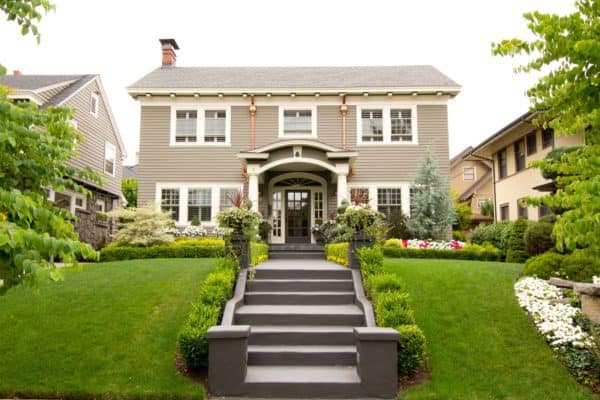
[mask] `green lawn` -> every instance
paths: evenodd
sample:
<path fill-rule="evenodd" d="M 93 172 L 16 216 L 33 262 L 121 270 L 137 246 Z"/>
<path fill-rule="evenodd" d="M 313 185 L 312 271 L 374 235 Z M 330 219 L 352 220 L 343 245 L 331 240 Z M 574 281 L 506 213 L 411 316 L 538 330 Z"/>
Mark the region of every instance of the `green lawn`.
<path fill-rule="evenodd" d="M 65 281 L 54 283 L 41 279 L 37 290 L 18 286 L 0 298 L 0 397 L 135 398 L 203 398 L 203 386 L 194 384 L 178 374 L 174 366 L 177 334 L 190 308 L 190 304 L 200 284 L 213 265 L 214 259 L 160 259 L 105 263 L 85 266 L 81 271 L 65 270 Z"/>
<path fill-rule="evenodd" d="M 473 261 L 439 260 L 386 259 L 386 269 L 403 277 L 407 291 L 411 294 L 417 322 L 425 332 L 428 342 L 431 379 L 420 386 L 409 390 L 400 397 L 407 400 L 426 399 L 463 400 L 501 399 L 552 400 L 592 399 L 586 389 L 578 385 L 561 363 L 555 359 L 552 352 L 519 306 L 513 293 L 513 285 L 523 265 Z"/>

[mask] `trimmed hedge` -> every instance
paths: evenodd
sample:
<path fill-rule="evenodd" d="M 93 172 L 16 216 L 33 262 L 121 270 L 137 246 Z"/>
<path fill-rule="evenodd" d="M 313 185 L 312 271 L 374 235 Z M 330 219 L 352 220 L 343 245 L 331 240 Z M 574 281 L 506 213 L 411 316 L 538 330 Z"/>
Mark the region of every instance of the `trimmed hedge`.
<path fill-rule="evenodd" d="M 579 282 L 592 282 L 594 276 L 600 276 L 600 257 L 588 251 L 582 250 L 578 250 L 571 254 L 565 255 L 549 252 L 530 258 L 526 263 L 524 268 L 523 275 L 537 277 L 541 279 L 548 279 L 552 277 L 557 277 Z"/>
<path fill-rule="evenodd" d="M 342 242 L 340 243 L 332 243 L 324 245 L 324 250 L 325 256 L 328 261 L 331 261 L 345 266 L 349 265 L 349 242 Z"/>
<path fill-rule="evenodd" d="M 413 312 L 410 308 L 409 303 L 409 295 L 406 293 L 396 291 L 392 292 L 387 292 L 377 293 L 374 299 L 374 309 L 377 325 L 384 327 L 393 327 L 415 323 Z"/>
<path fill-rule="evenodd" d="M 210 258 L 223 257 L 225 254 L 225 245 L 223 240 L 219 239 L 197 239 L 195 240 L 182 240 L 167 244 L 163 244 L 146 247 L 134 246 L 118 243 L 114 243 L 103 248 L 100 252 L 100 262 L 136 259 L 161 258 Z"/>
<path fill-rule="evenodd" d="M 385 273 L 378 275 L 372 275 L 368 277 L 364 283 L 365 291 L 372 294 L 373 300 L 375 300 L 378 294 L 382 293 L 402 291 L 403 283 L 399 277 L 394 274 Z"/>
<path fill-rule="evenodd" d="M 216 261 L 215 270 L 209 274 L 200 287 L 198 299 L 193 305 L 192 310 L 179 334 L 178 340 L 180 353 L 189 369 L 197 369 L 208 366 L 208 341 L 206 334 L 209 328 L 219 323 L 226 303 L 232 295 L 239 265 L 235 260 L 223 258 Z"/>
<path fill-rule="evenodd" d="M 403 258 L 445 259 L 477 260 L 482 261 L 502 261 L 502 255 L 500 251 L 492 247 L 485 247 L 469 245 L 462 249 L 458 250 L 450 250 L 430 249 L 426 248 L 422 249 L 407 249 L 395 246 L 383 246 L 383 253 L 386 257 Z"/>
<path fill-rule="evenodd" d="M 414 324 L 409 325 L 402 325 L 395 328 L 399 333 L 400 335 L 398 346 L 398 371 L 405 374 L 410 372 L 417 368 L 425 360 L 426 348 L 426 339 L 424 334 L 420 328 Z"/>
<path fill-rule="evenodd" d="M 251 242 L 250 247 L 250 265 L 255 266 L 259 264 L 268 260 L 269 254 L 269 246 L 266 244 L 254 242 Z"/>

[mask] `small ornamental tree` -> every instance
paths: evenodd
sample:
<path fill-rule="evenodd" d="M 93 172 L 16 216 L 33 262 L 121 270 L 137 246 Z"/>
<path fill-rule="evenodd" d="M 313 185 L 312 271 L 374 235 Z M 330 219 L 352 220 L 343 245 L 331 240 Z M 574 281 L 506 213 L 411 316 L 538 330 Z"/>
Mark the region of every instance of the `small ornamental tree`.
<path fill-rule="evenodd" d="M 116 209 L 106 214 L 109 216 L 119 218 L 121 221 L 119 228 L 115 235 L 117 241 L 144 246 L 149 246 L 158 243 L 172 242 L 174 239 L 172 235 L 165 232 L 169 225 L 173 225 L 173 221 L 169 212 L 157 210 L 155 204 L 150 203 L 143 207 L 135 208 Z"/>
<path fill-rule="evenodd" d="M 128 179 L 124 179 L 121 184 L 122 188 L 122 192 L 127 202 L 127 207 L 129 208 L 133 207 L 137 207 L 138 187 L 138 180 L 134 178 L 130 178 Z"/>
<path fill-rule="evenodd" d="M 428 152 L 424 161 L 418 171 L 413 186 L 411 216 L 406 225 L 408 230 L 414 238 L 421 239 L 443 239 L 448 235 L 449 229 L 453 223 L 455 218 L 455 214 L 452 201 L 450 197 L 450 191 L 448 182 L 441 177 L 438 172 L 436 162 L 431 152 Z"/>
<path fill-rule="evenodd" d="M 458 192 L 452 190 L 452 198 L 454 205 L 454 210 L 456 217 L 453 223 L 453 230 L 466 230 L 470 227 L 472 219 L 472 212 L 470 204 L 467 202 L 462 202 L 460 201 Z"/>

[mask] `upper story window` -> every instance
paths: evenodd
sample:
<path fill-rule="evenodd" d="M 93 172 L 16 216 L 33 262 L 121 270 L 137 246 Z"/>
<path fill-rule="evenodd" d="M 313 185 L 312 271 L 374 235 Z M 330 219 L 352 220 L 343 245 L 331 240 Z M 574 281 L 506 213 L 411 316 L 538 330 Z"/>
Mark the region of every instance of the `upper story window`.
<path fill-rule="evenodd" d="M 190 142 L 197 142 L 197 111 L 193 110 L 177 110 L 176 113 L 176 124 L 175 141 L 179 143 Z"/>
<path fill-rule="evenodd" d="M 90 101 L 90 112 L 94 117 L 98 117 L 99 102 L 99 98 L 97 93 L 92 91 Z"/>
<path fill-rule="evenodd" d="M 532 132 L 526 136 L 526 140 L 527 154 L 528 156 L 536 153 L 537 151 L 537 144 L 536 131 Z"/>
<path fill-rule="evenodd" d="M 279 137 L 284 137 L 288 136 L 297 137 L 317 137 L 316 126 L 316 107 L 311 106 L 301 107 L 289 106 L 291 107 L 281 106 L 279 114 Z"/>
<path fill-rule="evenodd" d="M 416 105 L 404 106 L 385 105 L 381 106 L 365 106 L 357 106 L 357 144 L 385 144 L 389 143 L 398 144 L 417 144 L 416 119 Z"/>
<path fill-rule="evenodd" d="M 524 169 L 525 169 L 526 165 L 525 146 L 525 139 L 521 139 L 514 143 L 515 167 L 515 171 L 518 172 Z"/>
<path fill-rule="evenodd" d="M 473 167 L 463 167 L 463 180 L 474 180 L 475 178 L 475 168 Z"/>
<path fill-rule="evenodd" d="M 497 153 L 498 165 L 498 174 L 500 179 L 504 178 L 508 175 L 507 172 L 507 154 L 506 149 L 502 149 Z"/>
<path fill-rule="evenodd" d="M 528 207 L 524 199 L 519 199 L 518 201 L 517 199 L 518 218 L 528 219 Z"/>
<path fill-rule="evenodd" d="M 547 128 L 542 130 L 542 147 L 543 149 L 554 146 L 554 129 L 550 128 Z"/>
<path fill-rule="evenodd" d="M 229 145 L 230 139 L 230 107 L 221 105 L 215 106 L 207 105 L 203 107 L 188 107 L 184 106 L 172 108 L 171 138 L 170 144 L 175 146 L 194 145 Z"/>
<path fill-rule="evenodd" d="M 206 110 L 205 113 L 204 123 L 205 127 L 204 132 L 204 139 L 205 143 L 224 143 L 226 140 L 226 114 L 227 114 L 225 110 Z"/>
<path fill-rule="evenodd" d="M 105 147 L 104 168 L 104 172 L 113 176 L 115 175 L 116 165 L 116 147 L 111 143 L 105 141 Z"/>

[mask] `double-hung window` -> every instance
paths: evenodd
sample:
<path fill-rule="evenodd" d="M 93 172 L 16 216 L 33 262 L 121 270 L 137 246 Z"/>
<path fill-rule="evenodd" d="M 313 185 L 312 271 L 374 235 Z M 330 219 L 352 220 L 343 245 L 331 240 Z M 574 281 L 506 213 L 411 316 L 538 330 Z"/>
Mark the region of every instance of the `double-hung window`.
<path fill-rule="evenodd" d="M 312 107 L 308 107 L 304 108 L 300 107 L 296 107 L 292 108 L 282 107 L 280 113 L 280 137 L 289 136 L 316 136 L 316 108 Z"/>
<path fill-rule="evenodd" d="M 463 180 L 474 180 L 475 178 L 475 168 L 473 167 L 463 167 Z"/>
<path fill-rule="evenodd" d="M 525 139 L 521 139 L 514 143 L 515 168 L 515 171 L 518 172 L 525 169 L 526 165 L 525 144 Z"/>
<path fill-rule="evenodd" d="M 542 147 L 543 149 L 554 146 L 554 130 L 551 128 L 547 128 L 542 130 Z"/>
<path fill-rule="evenodd" d="M 378 211 L 383 213 L 388 217 L 402 210 L 401 205 L 401 188 L 377 188 L 378 206 Z"/>
<path fill-rule="evenodd" d="M 175 142 L 180 143 L 195 143 L 197 140 L 197 126 L 198 114 L 196 110 L 177 110 L 176 113 L 175 140 Z"/>
<path fill-rule="evenodd" d="M 406 142 L 410 143 L 413 139 L 412 132 L 412 109 L 390 109 L 391 131 L 391 142 Z"/>
<path fill-rule="evenodd" d="M 363 109 L 361 112 L 362 140 L 364 142 L 383 142 L 383 109 Z"/>
<path fill-rule="evenodd" d="M 500 205 L 500 220 L 505 221 L 505 220 L 509 220 L 509 205 L 507 204 L 504 204 Z"/>
<path fill-rule="evenodd" d="M 500 179 L 507 177 L 507 154 L 506 149 L 502 149 L 497 153 L 498 165 L 498 174 Z"/>
<path fill-rule="evenodd" d="M 111 143 L 105 141 L 105 145 L 104 168 L 104 172 L 113 176 L 115 175 L 116 161 L 116 147 Z"/>
<path fill-rule="evenodd" d="M 221 211 L 225 209 L 233 207 L 233 201 L 238 192 L 238 189 L 234 188 L 221 188 L 220 191 L 219 210 Z"/>
<path fill-rule="evenodd" d="M 222 143 L 226 142 L 226 120 L 227 114 L 226 110 L 205 110 L 204 125 L 204 143 Z"/>
<path fill-rule="evenodd" d="M 200 221 L 211 221 L 211 212 L 212 196 L 211 189 L 188 189 L 188 221 L 192 221 L 195 217 Z"/>
<path fill-rule="evenodd" d="M 517 199 L 518 218 L 528 219 L 528 207 L 524 199 L 519 199 L 518 201 Z"/>
<path fill-rule="evenodd" d="M 161 208 L 163 211 L 170 212 L 173 220 L 176 222 L 179 220 L 179 189 L 161 189 Z"/>
<path fill-rule="evenodd" d="M 537 152 L 537 148 L 536 131 L 532 132 L 526 136 L 527 154 L 528 156 L 536 153 Z"/>
<path fill-rule="evenodd" d="M 364 188 L 352 188 L 350 191 L 350 195 L 351 201 L 352 203 L 357 205 L 362 204 L 369 204 L 369 190 L 370 189 L 362 187 Z"/>

